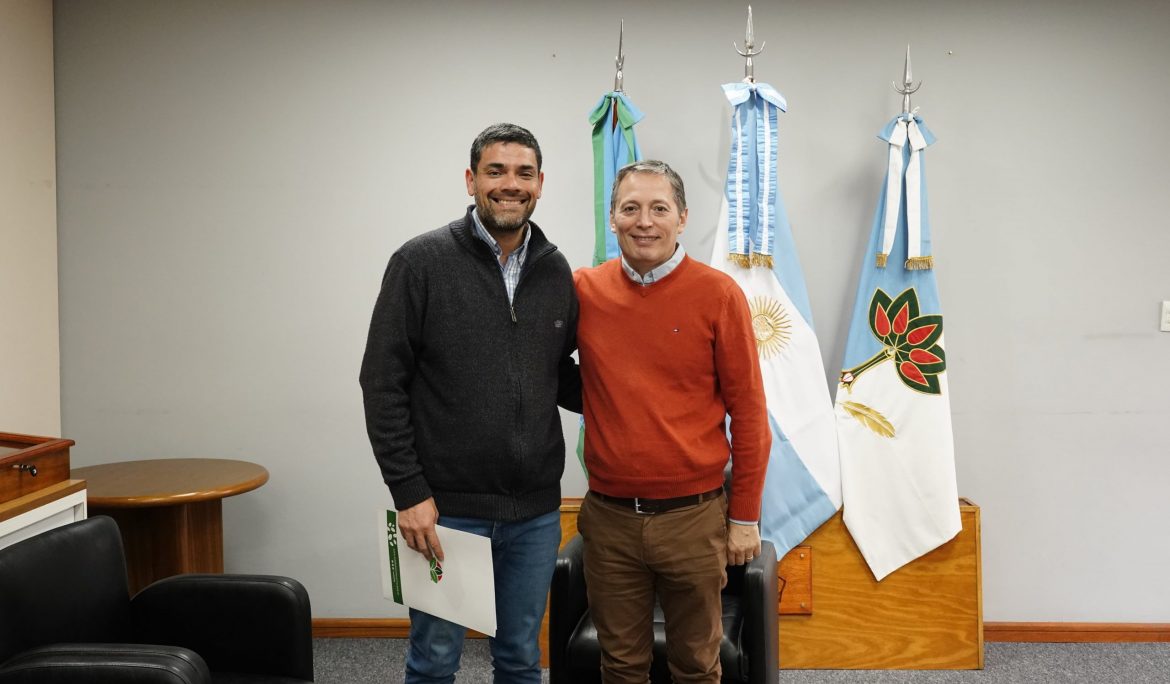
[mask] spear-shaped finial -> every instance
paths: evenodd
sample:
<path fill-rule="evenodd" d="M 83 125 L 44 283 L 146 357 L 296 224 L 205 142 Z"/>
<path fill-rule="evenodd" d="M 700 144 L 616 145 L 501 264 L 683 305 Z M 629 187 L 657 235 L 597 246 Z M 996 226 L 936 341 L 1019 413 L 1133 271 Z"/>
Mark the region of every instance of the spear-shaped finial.
<path fill-rule="evenodd" d="M 742 51 L 734 41 L 733 44 L 738 54 L 745 57 L 745 76 L 744 81 L 750 83 L 755 83 L 753 57 L 762 53 L 766 45 L 766 41 L 760 45 L 759 50 L 755 50 L 754 41 L 754 33 L 752 9 L 749 4 L 747 22 L 745 36 L 745 47 Z"/>
<path fill-rule="evenodd" d="M 892 82 L 893 87 L 895 91 L 903 95 L 903 114 L 910 114 L 910 95 L 918 91 L 922 84 L 921 80 L 917 85 L 913 85 L 910 52 L 910 45 L 908 44 L 906 50 L 903 83 L 901 87 L 896 83 Z"/>
<path fill-rule="evenodd" d="M 623 92 L 623 77 L 624 53 L 623 49 L 624 27 L 624 18 L 621 22 L 619 34 L 619 46 L 618 53 L 615 59 L 616 70 L 615 75 L 614 92 Z"/>

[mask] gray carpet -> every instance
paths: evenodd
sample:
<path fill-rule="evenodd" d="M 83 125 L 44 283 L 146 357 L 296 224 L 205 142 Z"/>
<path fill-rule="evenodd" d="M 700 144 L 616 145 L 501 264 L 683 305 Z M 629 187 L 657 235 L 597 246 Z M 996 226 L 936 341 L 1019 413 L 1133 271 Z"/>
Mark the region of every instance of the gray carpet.
<path fill-rule="evenodd" d="M 1052 644 L 990 643 L 985 646 L 985 669 L 981 671 L 889 671 L 781 670 L 779 681 L 819 684 L 856 683 L 956 683 L 977 682 L 981 684 L 1016 683 L 1170 683 L 1170 643 L 1112 644 Z M 387 684 L 402 682 L 406 641 L 402 639 L 315 639 L 314 644 L 316 680 L 318 684 Z M 490 656 L 486 639 L 467 640 L 458 681 L 470 684 L 489 684 L 491 680 Z"/>

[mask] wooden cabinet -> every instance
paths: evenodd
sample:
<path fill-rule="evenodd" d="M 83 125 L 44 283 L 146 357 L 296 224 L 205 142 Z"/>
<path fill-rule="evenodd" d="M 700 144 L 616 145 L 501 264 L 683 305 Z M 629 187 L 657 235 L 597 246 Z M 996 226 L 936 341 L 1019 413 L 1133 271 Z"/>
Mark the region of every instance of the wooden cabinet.
<path fill-rule="evenodd" d="M 72 440 L 48 437 L 42 437 L 0 432 L 0 504 L 52 485 L 69 478 L 69 448 L 75 444 Z"/>
<path fill-rule="evenodd" d="M 70 479 L 69 448 L 75 444 L 72 440 L 0 432 L 0 549 L 49 529 L 85 518 L 87 513 L 85 481 Z"/>

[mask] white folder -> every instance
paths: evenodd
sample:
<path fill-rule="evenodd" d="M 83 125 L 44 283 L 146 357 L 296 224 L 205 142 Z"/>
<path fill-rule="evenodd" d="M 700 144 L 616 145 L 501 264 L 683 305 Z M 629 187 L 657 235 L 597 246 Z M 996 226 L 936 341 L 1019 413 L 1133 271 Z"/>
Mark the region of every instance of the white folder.
<path fill-rule="evenodd" d="M 494 637 L 496 629 L 494 578 L 490 538 L 436 525 L 436 529 L 446 560 L 434 565 L 421 554 L 409 548 L 399 534 L 396 510 L 378 510 L 379 553 L 384 598 Z"/>

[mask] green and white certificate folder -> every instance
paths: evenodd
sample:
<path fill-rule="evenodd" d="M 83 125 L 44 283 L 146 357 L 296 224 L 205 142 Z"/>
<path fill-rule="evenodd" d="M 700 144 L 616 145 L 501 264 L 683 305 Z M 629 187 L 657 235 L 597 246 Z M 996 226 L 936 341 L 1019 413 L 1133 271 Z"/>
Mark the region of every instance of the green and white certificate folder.
<path fill-rule="evenodd" d="M 379 554 L 384 598 L 494 637 L 496 630 L 494 579 L 490 538 L 436 525 L 436 529 L 446 559 L 442 562 L 429 561 L 421 554 L 409 548 L 399 535 L 396 510 L 379 510 Z"/>

